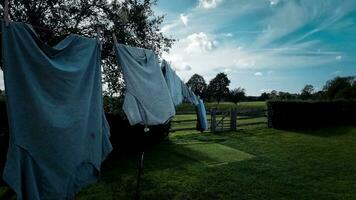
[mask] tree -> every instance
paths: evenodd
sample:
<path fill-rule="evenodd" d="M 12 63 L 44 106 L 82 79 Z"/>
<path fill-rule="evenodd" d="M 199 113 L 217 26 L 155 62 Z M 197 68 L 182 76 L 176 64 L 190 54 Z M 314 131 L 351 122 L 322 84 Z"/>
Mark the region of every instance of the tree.
<path fill-rule="evenodd" d="M 278 92 L 278 98 L 282 100 L 289 100 L 297 98 L 295 96 L 297 95 L 293 94 L 292 94 L 288 92 L 280 92 L 282 91 Z"/>
<path fill-rule="evenodd" d="M 260 101 L 265 101 L 270 99 L 270 97 L 268 93 L 267 92 L 263 92 L 259 98 Z"/>
<path fill-rule="evenodd" d="M 238 89 L 234 89 L 230 91 L 230 97 L 231 101 L 235 103 L 235 105 L 239 102 L 245 99 L 246 98 L 245 93 L 245 89 L 240 87 L 236 88 Z"/>
<path fill-rule="evenodd" d="M 337 77 L 331 80 L 327 81 L 327 82 L 323 89 L 328 99 L 347 99 L 356 98 L 356 90 L 355 81 L 356 83 L 355 77 L 351 76 L 347 77 Z"/>
<path fill-rule="evenodd" d="M 228 96 L 229 92 L 228 85 L 229 87 L 230 81 L 225 73 L 218 73 L 215 78 L 212 79 L 209 83 L 207 90 L 207 94 L 208 96 L 214 98 L 219 104 L 220 102 L 220 101 Z"/>
<path fill-rule="evenodd" d="M 312 96 L 314 91 L 314 87 L 311 85 L 305 85 L 305 86 L 302 90 L 300 95 L 301 99 L 306 100 L 306 99 L 310 99 Z"/>
<path fill-rule="evenodd" d="M 269 99 L 277 99 L 278 97 L 278 92 L 276 90 L 272 90 L 270 94 L 269 95 Z"/>
<path fill-rule="evenodd" d="M 188 81 L 186 84 L 195 94 L 201 96 L 199 97 L 203 98 L 205 97 L 205 93 L 207 86 L 207 85 L 204 79 L 201 75 L 197 74 L 194 74 Z"/>
<path fill-rule="evenodd" d="M 119 43 L 150 49 L 160 54 L 164 51 L 168 51 L 174 40 L 164 36 L 160 30 L 160 26 L 163 21 L 163 16 L 156 16 L 151 7 L 156 4 L 157 0 L 87 0 L 89 1 L 78 0 L 9 0 L 9 12 L 10 18 L 14 21 L 19 21 L 32 24 L 34 28 L 39 34 L 41 39 L 53 45 L 71 33 L 73 33 L 88 37 L 97 37 L 97 28 L 100 27 L 101 31 L 100 37 L 102 41 L 102 57 L 104 81 L 106 85 L 106 90 L 109 95 L 119 94 L 123 87 L 123 81 L 121 72 L 112 50 L 113 48 L 112 33 L 116 35 Z M 3 16 L 3 7 L 0 7 L 0 15 Z"/>

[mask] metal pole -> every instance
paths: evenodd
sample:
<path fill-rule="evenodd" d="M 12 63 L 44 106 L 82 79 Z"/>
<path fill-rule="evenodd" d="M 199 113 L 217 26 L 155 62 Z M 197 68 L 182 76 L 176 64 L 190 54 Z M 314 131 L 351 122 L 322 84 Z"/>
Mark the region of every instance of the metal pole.
<path fill-rule="evenodd" d="M 4 3 L 4 18 L 6 28 L 8 25 L 9 27 L 9 4 L 8 0 L 5 0 Z"/>
<path fill-rule="evenodd" d="M 119 43 L 117 41 L 117 39 L 115 33 L 112 34 L 112 35 L 114 43 L 115 44 Z"/>
<path fill-rule="evenodd" d="M 101 51 L 102 49 L 102 44 L 100 38 L 101 27 L 100 29 L 99 25 L 96 30 L 97 32 L 97 38 L 100 49 Z"/>

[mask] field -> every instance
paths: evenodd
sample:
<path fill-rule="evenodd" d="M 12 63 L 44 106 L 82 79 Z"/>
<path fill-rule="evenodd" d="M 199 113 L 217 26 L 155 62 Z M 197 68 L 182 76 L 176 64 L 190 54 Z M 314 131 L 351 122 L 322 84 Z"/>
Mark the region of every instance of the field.
<path fill-rule="evenodd" d="M 161 144 L 150 149 L 145 153 L 144 170 L 141 188 L 141 199 L 155 200 L 172 199 L 202 199 L 207 200 L 214 199 L 356 199 L 356 127 L 331 127 L 315 130 L 284 130 L 268 129 L 265 125 L 246 127 L 235 132 L 226 132 L 217 134 L 192 131 L 181 131 L 172 133 L 168 139 Z M 103 165 L 101 176 L 98 183 L 80 192 L 75 199 L 80 200 L 93 199 L 134 199 L 135 193 L 137 156 L 133 155 L 122 157 L 111 156 Z M 176 117 L 182 119 L 194 118 L 194 114 Z M 2 194 L 6 189 L 0 186 L 0 200 Z"/>
<path fill-rule="evenodd" d="M 217 107 L 219 110 L 226 111 L 232 109 L 230 108 L 245 109 L 265 109 L 266 107 L 266 103 L 262 101 L 257 101 L 255 102 L 241 102 L 236 105 L 234 103 L 228 102 L 223 102 L 218 104 L 216 103 L 205 103 L 206 109 L 208 111 L 212 108 L 213 108 Z M 189 104 L 183 104 L 179 106 L 178 106 L 177 110 L 178 114 L 180 112 L 195 112 L 194 108 L 195 107 Z"/>

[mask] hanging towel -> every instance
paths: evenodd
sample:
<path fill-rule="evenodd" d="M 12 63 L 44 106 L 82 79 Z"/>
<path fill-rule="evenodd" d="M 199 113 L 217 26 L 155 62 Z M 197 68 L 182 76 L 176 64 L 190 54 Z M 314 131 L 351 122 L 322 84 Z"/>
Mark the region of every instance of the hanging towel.
<path fill-rule="evenodd" d="M 124 102 L 123 109 L 129 121 L 130 125 L 140 124 L 151 125 L 155 125 L 164 124 L 170 120 L 175 114 L 175 108 L 166 83 L 156 55 L 150 50 L 132 47 L 120 44 L 115 44 L 115 51 L 117 56 L 118 62 L 122 68 L 124 78 L 126 86 L 126 92 Z"/>
<path fill-rule="evenodd" d="M 200 131 L 204 131 L 208 130 L 208 123 L 207 118 L 206 111 L 204 103 L 201 99 L 198 100 L 199 104 L 197 106 L 197 117 L 198 121 L 197 130 Z"/>
<path fill-rule="evenodd" d="M 190 103 L 196 106 L 199 104 L 198 98 L 186 85 L 182 80 L 181 84 L 182 88 L 182 94 L 184 103 L 185 102 Z"/>
<path fill-rule="evenodd" d="M 17 199 L 29 199 L 33 200 L 44 199 L 71 199 L 79 189 L 92 183 L 96 180 L 102 162 L 112 149 L 109 139 L 109 127 L 104 115 L 102 98 L 100 56 L 99 46 L 97 40 L 76 35 L 70 35 L 55 46 L 51 47 L 40 41 L 29 24 L 11 22 L 7 28 L 2 22 L 2 38 L 3 66 L 7 99 L 7 108 L 9 120 L 10 140 L 6 164 L 4 171 L 3 178 L 17 194 Z"/>
<path fill-rule="evenodd" d="M 168 88 L 170 92 L 171 97 L 174 104 L 176 106 L 180 105 L 183 101 L 182 88 L 181 80 L 174 70 L 173 71 L 169 63 L 165 60 L 163 60 L 162 63 L 162 68 L 163 72 Z"/>
<path fill-rule="evenodd" d="M 198 97 L 188 88 L 184 82 L 181 82 L 182 88 L 182 93 L 184 100 L 184 102 L 186 102 L 190 103 L 194 105 L 196 109 L 197 119 L 197 125 L 196 127 L 198 131 L 204 131 L 208 130 L 208 124 L 205 106 L 203 101 Z"/>

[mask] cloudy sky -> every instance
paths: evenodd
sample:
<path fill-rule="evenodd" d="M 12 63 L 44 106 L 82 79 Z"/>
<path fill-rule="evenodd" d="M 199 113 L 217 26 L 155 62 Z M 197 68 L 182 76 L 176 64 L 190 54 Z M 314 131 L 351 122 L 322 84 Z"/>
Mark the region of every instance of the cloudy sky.
<path fill-rule="evenodd" d="M 299 92 L 305 84 L 311 84 L 320 90 L 326 81 L 336 76 L 356 75 L 356 0 L 350 0 L 168 0 L 160 0 L 155 8 L 156 13 L 166 15 L 162 31 L 169 36 L 178 39 L 169 54 L 165 54 L 164 58 L 171 62 L 181 78 L 187 81 L 194 73 L 202 74 L 207 82 L 219 72 L 226 72 L 231 82 L 230 88 L 241 86 L 246 89 L 248 95 L 258 95 L 262 92 L 274 90 L 293 92 Z"/>

